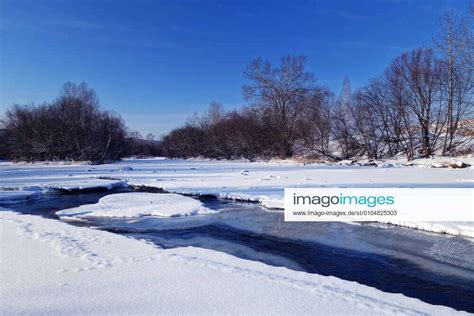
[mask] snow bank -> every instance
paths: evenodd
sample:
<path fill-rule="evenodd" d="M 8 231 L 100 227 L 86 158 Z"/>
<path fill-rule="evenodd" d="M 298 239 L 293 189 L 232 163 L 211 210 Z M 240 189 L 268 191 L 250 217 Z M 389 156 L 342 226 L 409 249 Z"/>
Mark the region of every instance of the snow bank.
<path fill-rule="evenodd" d="M 386 161 L 385 164 L 397 166 L 396 168 L 382 168 L 371 166 L 312 164 L 302 164 L 291 162 L 259 162 L 194 160 L 156 159 L 127 160 L 119 163 L 96 166 L 80 165 L 0 164 L 0 188 L 28 188 L 36 186 L 40 188 L 61 188 L 65 189 L 120 185 L 131 185 L 161 188 L 173 193 L 210 194 L 219 197 L 258 202 L 269 208 L 283 208 L 284 187 L 329 187 L 384 188 L 389 187 L 472 188 L 474 184 L 474 159 L 470 156 L 450 159 L 445 157 L 433 159 L 415 160 L 411 166 L 403 166 L 403 160 Z M 448 168 L 430 168 L 436 161 L 450 162 L 460 160 L 472 166 L 464 169 Z M 474 222 L 462 224 L 474 228 Z M 459 233 L 464 234 L 467 230 L 463 228 Z M 445 233 L 451 233 L 455 230 L 448 229 Z M 106 178 L 119 180 L 105 180 Z M 413 224 L 409 227 L 417 228 Z"/>
<path fill-rule="evenodd" d="M 45 184 L 44 187 L 49 190 L 62 190 L 69 191 L 84 190 L 105 189 L 110 190 L 114 188 L 121 187 L 126 187 L 127 185 L 126 181 L 118 180 L 96 179 L 78 179 L 80 180 L 67 181 L 63 183 L 53 183 Z"/>
<path fill-rule="evenodd" d="M 463 236 L 467 237 L 474 238 L 474 222 L 420 222 L 398 221 L 385 222 L 385 223 L 407 227 L 436 233 L 441 233 L 453 235 Z"/>
<path fill-rule="evenodd" d="M 74 178 L 72 176 L 66 178 L 56 175 L 57 176 L 50 175 L 46 176 L 38 175 L 34 174 L 30 174 L 30 178 L 23 179 L 21 178 L 14 178 L 14 181 L 9 181 L 8 177 L 4 182 L 0 184 L 0 189 L 15 190 L 38 191 L 48 192 L 51 191 L 69 191 L 92 190 L 97 190 L 104 189 L 109 190 L 120 187 L 127 187 L 127 182 L 123 180 L 115 180 L 91 178 Z"/>
<path fill-rule="evenodd" d="M 69 225 L 61 222 L 30 215 L 21 215 L 12 212 L 0 211 L 1 240 L 0 245 L 1 266 L 0 264 L 0 315 L 21 314 L 96 314 L 128 315 L 133 314 L 204 314 L 208 315 L 239 314 L 265 315 L 284 314 L 290 315 L 311 314 L 367 315 L 372 314 L 445 315 L 456 314 L 455 310 L 441 306 L 435 306 L 400 294 L 386 293 L 366 286 L 332 277 L 310 274 L 241 259 L 214 251 L 190 247 L 164 250 L 147 243 L 107 232 Z"/>
<path fill-rule="evenodd" d="M 144 216 L 163 216 L 163 217 L 192 215 L 213 213 L 213 211 L 203 206 L 201 202 L 195 199 L 176 194 L 135 193 L 121 193 L 119 194 L 112 194 L 101 198 L 97 204 L 89 205 L 83 205 L 79 207 L 59 211 L 55 213 L 61 217 L 125 217 L 130 218 Z"/>
<path fill-rule="evenodd" d="M 41 193 L 36 191 L 18 191 L 10 190 L 8 191 L 0 191 L 0 205 L 16 204 L 36 199 L 41 197 Z"/>

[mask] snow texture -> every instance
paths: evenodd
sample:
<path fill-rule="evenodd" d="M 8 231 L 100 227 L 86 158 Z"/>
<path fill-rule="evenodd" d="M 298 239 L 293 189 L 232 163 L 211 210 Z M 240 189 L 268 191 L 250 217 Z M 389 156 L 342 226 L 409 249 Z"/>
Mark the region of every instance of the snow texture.
<path fill-rule="evenodd" d="M 431 232 L 438 233 L 456 235 L 474 238 L 474 222 L 421 222 L 399 221 L 391 221 L 386 223 L 417 229 Z"/>
<path fill-rule="evenodd" d="M 474 158 L 468 157 L 426 159 L 409 162 L 398 160 L 376 162 L 374 166 L 367 166 L 366 162 L 357 163 L 346 161 L 346 165 L 332 164 L 303 164 L 292 161 L 259 162 L 233 161 L 149 159 L 128 159 L 119 163 L 96 166 L 80 164 L 52 164 L 48 163 L 24 164 L 4 163 L 0 164 L 0 189 L 21 190 L 36 188 L 45 191 L 61 188 L 66 189 L 122 186 L 127 185 L 160 188 L 173 193 L 200 194 L 209 194 L 219 197 L 238 200 L 258 202 L 270 209 L 283 209 L 283 187 L 346 187 L 369 188 L 385 187 L 466 188 L 474 188 Z M 397 223 L 397 224 L 420 229 L 472 237 L 474 222 L 439 222 L 432 224 Z M 447 167 L 460 161 L 472 166 L 465 168 L 453 168 Z M 433 163 L 447 166 L 446 168 L 433 168 Z"/>
<path fill-rule="evenodd" d="M 193 215 L 215 213 L 211 210 L 203 206 L 201 202 L 192 198 L 176 194 L 131 193 L 120 193 L 108 195 L 100 199 L 98 203 L 93 205 L 84 205 L 74 208 L 59 211 L 55 213 L 62 218 L 73 217 L 122 217 L 131 218 L 145 216 L 160 216 L 164 217 Z"/>
<path fill-rule="evenodd" d="M 368 315 L 380 314 L 427 315 L 448 315 L 459 313 L 448 307 L 436 306 L 399 294 L 387 293 L 366 286 L 332 277 L 310 274 L 241 259 L 219 252 L 191 247 L 163 250 L 145 242 L 106 232 L 83 227 L 72 226 L 62 222 L 30 215 L 22 215 L 4 210 L 0 214 L 1 235 L 0 250 L 1 261 L 0 270 L 0 315 L 18 314 L 53 315 L 78 314 L 83 315 L 180 314 L 197 314 L 214 315 L 233 314 L 258 315 L 281 314 L 294 315 L 313 314 Z"/>

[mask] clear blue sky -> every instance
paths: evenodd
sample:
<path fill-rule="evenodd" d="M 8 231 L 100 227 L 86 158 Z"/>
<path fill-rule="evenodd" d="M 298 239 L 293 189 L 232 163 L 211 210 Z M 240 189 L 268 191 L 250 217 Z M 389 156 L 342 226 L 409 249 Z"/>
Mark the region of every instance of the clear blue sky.
<path fill-rule="evenodd" d="M 144 133 L 153 132 L 158 136 L 181 123 L 194 112 L 204 110 L 212 100 L 220 101 L 228 108 L 235 108 L 243 104 L 241 93 L 243 67 L 252 59 L 258 56 L 275 61 L 284 54 L 305 54 L 308 59 L 308 70 L 312 71 L 323 85 L 339 91 L 344 76 L 348 76 L 353 87 L 358 87 L 381 72 L 391 60 L 402 52 L 418 46 L 429 46 L 437 26 L 437 20 L 444 10 L 451 8 L 461 12 L 467 10 L 468 0 L 351 0 L 275 1 L 265 0 L 177 1 L 71 0 L 47 1 L 0 0 L 0 55 L 0 113 L 13 103 L 39 103 L 53 99 L 65 81 L 85 81 L 97 91 L 103 107 L 121 114 L 131 128 Z"/>

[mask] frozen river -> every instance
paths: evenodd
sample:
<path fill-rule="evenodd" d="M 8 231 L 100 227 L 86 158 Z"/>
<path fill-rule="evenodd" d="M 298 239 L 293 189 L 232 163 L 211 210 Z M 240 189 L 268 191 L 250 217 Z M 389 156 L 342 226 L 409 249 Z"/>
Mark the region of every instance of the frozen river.
<path fill-rule="evenodd" d="M 459 310 L 474 312 L 473 298 L 474 294 L 474 241 L 461 237 L 428 233 L 399 227 L 373 223 L 351 224 L 333 222 L 325 223 L 308 223 L 284 222 L 282 213 L 265 210 L 259 204 L 228 201 L 212 198 L 200 198 L 207 207 L 220 211 L 212 215 L 164 218 L 147 216 L 132 219 L 118 218 L 89 218 L 85 221 L 71 223 L 77 225 L 94 227 L 135 238 L 148 240 L 164 248 L 193 246 L 221 251 L 241 258 L 310 273 L 328 275 L 374 287 L 386 292 L 400 293 L 434 304 L 449 306 Z M 43 199 L 11 206 L 8 208 L 24 213 L 35 214 L 55 219 L 54 211 L 77 206 L 95 203 L 104 195 L 118 192 L 114 191 L 48 195 Z M 126 192 L 131 189 L 117 189 Z"/>

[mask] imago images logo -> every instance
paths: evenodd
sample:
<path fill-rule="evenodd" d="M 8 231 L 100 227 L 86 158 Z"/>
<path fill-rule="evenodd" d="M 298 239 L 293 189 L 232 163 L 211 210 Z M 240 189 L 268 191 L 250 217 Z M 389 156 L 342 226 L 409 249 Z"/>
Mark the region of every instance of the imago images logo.
<path fill-rule="evenodd" d="M 342 192 L 338 195 L 301 195 L 294 192 L 293 195 L 293 205 L 319 205 L 326 208 L 335 205 L 365 205 L 371 208 L 382 205 L 392 205 L 396 202 L 394 196 L 390 195 L 386 196 L 372 195 L 344 195 Z"/>
<path fill-rule="evenodd" d="M 285 221 L 474 221 L 474 189 L 470 188 L 285 188 Z"/>

